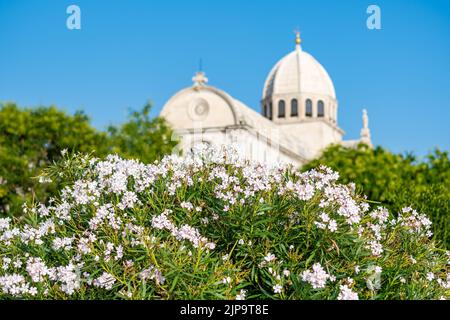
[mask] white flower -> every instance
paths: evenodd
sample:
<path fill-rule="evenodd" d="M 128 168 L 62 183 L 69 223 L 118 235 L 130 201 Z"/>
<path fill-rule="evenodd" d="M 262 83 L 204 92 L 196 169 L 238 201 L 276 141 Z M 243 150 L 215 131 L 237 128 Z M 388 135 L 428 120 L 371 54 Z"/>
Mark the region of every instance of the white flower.
<path fill-rule="evenodd" d="M 152 265 L 150 265 L 149 268 L 142 270 L 139 274 L 140 279 L 144 280 L 148 280 L 148 279 L 152 280 L 154 279 L 155 280 L 157 284 L 164 284 L 165 280 L 165 278 L 162 274 L 159 269 Z"/>
<path fill-rule="evenodd" d="M 389 216 L 389 213 L 387 209 L 383 207 L 380 207 L 370 213 L 370 215 L 373 219 L 377 219 L 379 222 L 383 224 L 384 223 L 388 220 Z"/>
<path fill-rule="evenodd" d="M 226 277 L 222 279 L 222 283 L 227 284 L 231 283 L 231 278 L 230 277 Z"/>
<path fill-rule="evenodd" d="M 273 254 L 269 252 L 264 258 L 264 259 L 266 262 L 270 262 L 276 259 L 276 256 Z"/>
<path fill-rule="evenodd" d="M 412 208 L 410 207 L 406 207 L 402 208 L 402 212 L 404 213 L 407 213 L 412 211 Z"/>
<path fill-rule="evenodd" d="M 10 228 L 11 218 L 0 218 L 0 231 L 7 230 Z"/>
<path fill-rule="evenodd" d="M 202 225 L 203 224 L 209 224 L 209 218 L 208 217 L 205 217 L 201 218 Z"/>
<path fill-rule="evenodd" d="M 35 296 L 38 292 L 37 288 L 35 287 L 31 287 L 28 291 L 29 294 L 33 296 Z"/>
<path fill-rule="evenodd" d="M 376 265 L 374 270 L 376 274 L 381 274 L 382 272 L 382 268 L 378 266 L 377 267 Z"/>
<path fill-rule="evenodd" d="M 375 241 L 370 241 L 369 247 L 372 252 L 373 255 L 377 257 L 380 256 L 383 251 L 383 247 L 382 246 L 379 242 Z"/>
<path fill-rule="evenodd" d="M 320 217 L 322 220 L 322 221 L 326 223 L 326 222 L 330 221 L 330 219 L 328 215 L 326 213 L 322 212 L 320 216 Z"/>
<path fill-rule="evenodd" d="M 131 260 L 126 260 L 125 263 L 125 265 L 129 268 L 133 266 L 134 266 L 134 262 Z"/>
<path fill-rule="evenodd" d="M 42 260 L 41 258 L 36 258 L 32 257 L 32 258 L 27 259 L 26 270 L 30 276 L 33 282 L 39 282 L 43 281 L 44 277 L 45 276 L 50 274 L 50 271 Z"/>
<path fill-rule="evenodd" d="M 15 297 L 19 297 L 23 295 L 28 293 L 30 285 L 26 282 L 24 277 L 22 275 L 18 274 L 5 274 L 7 275 L 0 276 L 0 289 L 1 289 L 3 293 L 10 294 Z"/>
<path fill-rule="evenodd" d="M 340 288 L 340 292 L 337 298 L 339 300 L 358 300 L 358 294 L 350 289 L 347 285 L 341 285 Z"/>
<path fill-rule="evenodd" d="M 337 229 L 337 222 L 334 220 L 330 220 L 328 225 L 328 229 L 332 232 L 335 232 Z"/>
<path fill-rule="evenodd" d="M 133 208 L 133 207 L 137 201 L 138 203 L 138 198 L 136 194 L 133 192 L 129 191 L 125 191 L 122 197 L 121 201 L 118 205 L 118 207 L 122 210 L 129 208 Z"/>
<path fill-rule="evenodd" d="M 99 277 L 93 281 L 93 285 L 97 287 L 106 289 L 107 290 L 111 290 L 116 280 L 112 275 L 106 272 L 102 272 L 104 273 Z"/>
<path fill-rule="evenodd" d="M 191 242 L 195 248 L 203 245 L 207 248 L 212 250 L 215 248 L 215 244 L 210 242 L 204 237 L 202 237 L 197 229 L 185 224 L 180 227 L 175 226 L 168 218 L 167 215 L 172 211 L 166 210 L 161 214 L 152 218 L 152 227 L 159 229 L 165 229 L 171 232 L 174 237 L 179 240 L 187 240 Z"/>
<path fill-rule="evenodd" d="M 116 254 L 114 259 L 117 260 L 121 259 L 123 256 L 123 249 L 122 245 L 118 245 L 120 246 L 117 246 L 116 250 Z"/>
<path fill-rule="evenodd" d="M 317 221 L 313 223 L 320 229 L 326 229 L 326 224 L 325 224 L 321 222 L 317 222 Z"/>
<path fill-rule="evenodd" d="M 335 232 L 337 229 L 337 224 L 336 220 L 330 218 L 326 213 L 322 212 L 319 216 L 319 217 L 322 221 L 323 222 L 315 221 L 314 223 L 319 229 L 323 229 L 323 230 L 327 229 L 332 232 Z"/>
<path fill-rule="evenodd" d="M 237 295 L 236 296 L 236 300 L 245 300 L 247 292 L 246 290 L 242 289 L 241 289 L 239 294 Z"/>
<path fill-rule="evenodd" d="M 273 286 L 273 290 L 275 294 L 278 294 L 282 292 L 282 288 L 284 288 L 279 284 Z"/>
<path fill-rule="evenodd" d="M 358 266 L 355 266 L 355 273 L 358 274 L 360 273 L 360 266 L 356 265 Z"/>
<path fill-rule="evenodd" d="M 49 276 L 52 278 L 62 283 L 61 286 L 61 290 L 69 295 L 71 295 L 80 288 L 80 278 L 78 272 L 78 267 L 70 263 L 66 266 L 61 266 L 56 268 L 54 274 Z"/>
<path fill-rule="evenodd" d="M 225 261 L 227 261 L 229 257 L 229 256 L 230 255 L 226 254 L 222 256 L 222 260 Z"/>
<path fill-rule="evenodd" d="M 325 271 L 320 264 L 321 263 L 315 263 L 312 268 L 312 271 L 308 270 L 302 272 L 301 276 L 303 281 L 310 283 L 314 289 L 320 288 L 324 288 L 327 280 L 330 279 L 330 275 L 325 272 Z"/>
<path fill-rule="evenodd" d="M 432 281 L 435 277 L 435 276 L 432 272 L 428 272 L 430 273 L 427 273 L 426 278 L 428 281 Z"/>
<path fill-rule="evenodd" d="M 56 250 L 64 249 L 65 250 L 70 250 L 72 247 L 72 242 L 74 241 L 74 237 L 68 237 L 62 238 L 56 237 L 53 241 L 53 249 Z"/>
<path fill-rule="evenodd" d="M 20 268 L 23 264 L 23 262 L 21 260 L 17 259 L 13 262 L 14 269 L 15 268 Z"/>
<path fill-rule="evenodd" d="M 189 202 L 181 202 L 180 206 L 185 209 L 189 211 L 192 211 L 194 209 L 193 205 Z"/>

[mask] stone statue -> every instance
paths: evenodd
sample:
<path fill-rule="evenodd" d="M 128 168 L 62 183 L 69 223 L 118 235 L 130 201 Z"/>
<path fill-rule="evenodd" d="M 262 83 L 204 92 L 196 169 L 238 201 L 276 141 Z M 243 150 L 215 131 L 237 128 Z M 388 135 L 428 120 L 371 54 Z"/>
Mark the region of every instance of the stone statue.
<path fill-rule="evenodd" d="M 362 118 L 363 122 L 363 126 L 361 130 L 360 137 L 360 141 L 366 144 L 371 147 L 372 147 L 370 130 L 369 127 L 369 121 L 367 111 L 366 109 L 363 109 L 363 114 Z"/>
<path fill-rule="evenodd" d="M 363 109 L 363 127 L 364 129 L 368 129 L 369 127 L 369 121 L 367 113 L 367 110 L 365 109 Z"/>

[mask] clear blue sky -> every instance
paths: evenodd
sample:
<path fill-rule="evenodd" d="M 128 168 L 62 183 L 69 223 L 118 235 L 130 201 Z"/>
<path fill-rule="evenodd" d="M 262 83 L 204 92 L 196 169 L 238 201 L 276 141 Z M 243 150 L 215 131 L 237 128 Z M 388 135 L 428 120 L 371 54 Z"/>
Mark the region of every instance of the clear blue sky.
<path fill-rule="evenodd" d="M 379 0 L 313 1 L 270 1 L 204 0 L 178 1 L 22 0 L 0 0 L 0 101 L 13 101 L 22 106 L 31 106 L 55 104 L 71 113 L 82 108 L 92 119 L 93 124 L 99 128 L 124 121 L 130 109 L 140 109 L 148 99 L 154 102 L 153 114 L 158 114 L 164 102 L 181 88 L 188 86 L 201 58 L 211 85 L 217 86 L 258 111 L 264 79 L 275 62 L 294 48 L 294 29 L 298 26 L 302 33 L 302 48 L 314 56 L 328 71 L 334 82 L 339 103 L 339 124 L 346 132 L 346 139 L 358 138 L 361 125 L 361 108 L 368 108 L 373 142 L 396 152 L 412 152 L 422 155 L 438 146 L 442 149 L 450 150 L 450 1 Z M 366 7 L 374 3 L 381 8 L 382 30 L 367 30 L 366 25 Z M 81 9 L 82 30 L 66 29 L 66 7 L 76 3 Z"/>

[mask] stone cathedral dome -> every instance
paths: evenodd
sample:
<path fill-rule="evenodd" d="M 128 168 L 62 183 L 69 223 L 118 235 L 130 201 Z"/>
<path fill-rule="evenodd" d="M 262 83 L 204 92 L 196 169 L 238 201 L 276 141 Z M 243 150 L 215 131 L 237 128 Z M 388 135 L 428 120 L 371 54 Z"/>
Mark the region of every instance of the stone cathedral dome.
<path fill-rule="evenodd" d="M 300 38 L 297 34 L 296 49 L 277 62 L 270 72 L 265 82 L 262 100 L 274 95 L 293 94 L 311 94 L 327 96 L 332 99 L 336 99 L 335 89 L 332 81 L 326 70 L 323 67 L 313 56 L 302 50 L 300 43 Z"/>

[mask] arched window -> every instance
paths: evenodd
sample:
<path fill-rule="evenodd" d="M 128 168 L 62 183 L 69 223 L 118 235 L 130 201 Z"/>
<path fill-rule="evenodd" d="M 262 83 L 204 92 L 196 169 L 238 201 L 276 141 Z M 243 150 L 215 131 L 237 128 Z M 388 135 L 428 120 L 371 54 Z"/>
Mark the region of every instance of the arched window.
<path fill-rule="evenodd" d="M 299 116 L 298 115 L 298 103 L 297 99 L 292 99 L 291 102 L 291 117 Z"/>
<path fill-rule="evenodd" d="M 264 117 L 267 117 L 267 104 L 265 104 L 264 103 L 262 112 Z"/>
<path fill-rule="evenodd" d="M 284 100 L 280 100 L 278 104 L 278 118 L 284 118 L 285 116 L 285 102 Z"/>
<path fill-rule="evenodd" d="M 307 99 L 305 105 L 306 109 L 305 107 L 305 116 L 308 117 L 312 117 L 312 101 L 309 99 Z"/>
<path fill-rule="evenodd" d="M 318 103 L 318 117 L 324 117 L 324 102 L 321 100 L 319 100 Z"/>
<path fill-rule="evenodd" d="M 272 102 L 270 102 L 269 107 L 268 113 L 268 117 L 271 121 L 272 119 Z"/>

